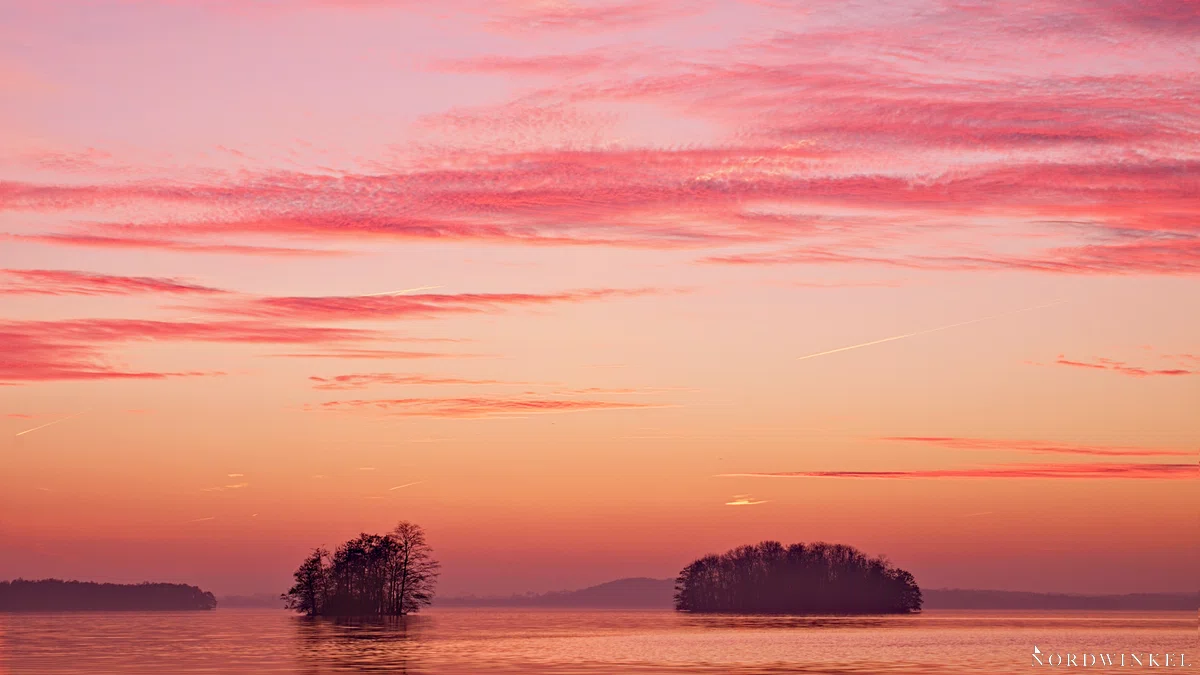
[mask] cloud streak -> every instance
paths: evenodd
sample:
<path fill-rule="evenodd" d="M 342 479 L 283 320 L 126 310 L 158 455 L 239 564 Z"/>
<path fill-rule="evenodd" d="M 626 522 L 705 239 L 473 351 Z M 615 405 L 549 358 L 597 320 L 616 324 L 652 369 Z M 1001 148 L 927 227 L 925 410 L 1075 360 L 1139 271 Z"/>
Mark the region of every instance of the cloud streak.
<path fill-rule="evenodd" d="M 1095 463 L 1091 464 L 1026 464 L 957 469 L 905 470 L 889 471 L 811 471 L 789 472 L 754 472 L 718 474 L 719 477 L 783 478 L 841 478 L 864 479 L 1129 479 L 1194 480 L 1198 474 L 1198 467 L 1194 464 L 1137 464 Z"/>
<path fill-rule="evenodd" d="M 77 295 L 88 296 L 154 294 L 183 294 L 212 295 L 226 293 L 220 289 L 196 284 L 173 278 L 123 276 L 67 270 L 7 269 L 0 271 L 0 276 L 12 279 L 9 284 L 0 284 L 0 295 L 45 295 L 58 296 Z"/>
<path fill-rule="evenodd" d="M 310 376 L 309 380 L 315 383 L 313 389 L 334 391 L 359 390 L 376 385 L 408 385 L 425 386 L 448 385 L 527 385 L 532 384 L 527 382 L 513 382 L 490 379 L 476 379 L 449 377 L 439 377 L 417 374 L 375 373 L 365 373 L 363 374 L 349 374 L 330 377 Z"/>
<path fill-rule="evenodd" d="M 1181 368 L 1168 368 L 1164 369 L 1146 368 L 1128 365 L 1127 363 L 1104 358 L 1098 358 L 1092 362 L 1069 360 L 1061 353 L 1055 362 L 1055 364 L 1079 368 L 1110 371 L 1119 374 L 1139 378 L 1159 376 L 1181 376 L 1196 375 L 1197 371 Z"/>
<path fill-rule="evenodd" d="M 320 359 L 376 360 L 401 360 L 455 358 L 482 358 L 488 355 L 419 351 L 361 348 L 330 348 L 320 351 L 271 354 L 269 356 L 283 357 L 287 358 Z"/>
<path fill-rule="evenodd" d="M 188 253 L 282 257 L 325 257 L 351 255 L 346 251 L 331 249 L 312 249 L 242 244 L 222 244 L 187 241 L 157 237 L 126 237 L 84 233 L 45 233 L 34 235 L 7 235 L 12 239 L 23 242 L 62 246 L 103 249 L 127 249 L 174 253 Z"/>
<path fill-rule="evenodd" d="M 186 371 L 164 372 L 131 370 L 113 365 L 106 350 L 117 344 L 153 342 L 199 342 L 245 344 L 296 344 L 317 345 L 380 340 L 384 335 L 374 331 L 340 328 L 303 326 L 250 320 L 205 322 L 185 321 L 178 322 L 130 319 L 75 319 L 54 321 L 0 321 L 0 343 L 6 346 L 0 358 L 0 381 L 16 382 L 28 381 L 123 379 L 162 379 L 166 378 L 223 375 L 221 371 Z"/>
<path fill-rule="evenodd" d="M 901 436 L 897 437 L 883 437 L 878 440 L 885 441 L 929 445 L 958 450 L 1026 452 L 1037 454 L 1058 454 L 1113 457 L 1196 457 L 1200 450 L 1183 450 L 1121 446 L 1097 446 L 1057 443 L 1041 441 L 968 438 L 956 437 L 938 437 Z"/>
<path fill-rule="evenodd" d="M 660 404 L 567 399 L 468 397 L 451 398 L 415 398 L 327 401 L 310 409 L 334 411 L 360 411 L 379 410 L 391 415 L 408 417 L 475 418 L 503 416 L 627 409 L 644 409 L 667 407 Z"/>
<path fill-rule="evenodd" d="M 213 314 L 267 318 L 279 320 L 334 321 L 397 319 L 428 319 L 443 315 L 496 313 L 512 307 L 534 307 L 561 303 L 567 304 L 618 298 L 635 298 L 663 292 L 653 289 L 587 289 L 546 294 L 524 293 L 474 293 L 308 297 L 304 296 L 243 298 L 232 302 L 191 308 Z"/>

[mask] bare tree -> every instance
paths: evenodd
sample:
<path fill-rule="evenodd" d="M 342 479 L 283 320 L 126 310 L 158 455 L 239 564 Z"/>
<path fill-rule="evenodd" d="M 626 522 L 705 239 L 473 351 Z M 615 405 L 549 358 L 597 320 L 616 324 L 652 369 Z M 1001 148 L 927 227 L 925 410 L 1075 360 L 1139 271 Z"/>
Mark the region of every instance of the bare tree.
<path fill-rule="evenodd" d="M 439 572 L 440 564 L 432 558 L 432 549 L 427 543 L 423 529 L 419 525 L 403 520 L 393 530 L 389 536 L 396 544 L 398 550 L 393 554 L 394 566 L 392 576 L 394 592 L 392 596 L 395 607 L 394 613 L 405 614 L 418 611 L 423 606 L 432 604 L 434 589 Z"/>

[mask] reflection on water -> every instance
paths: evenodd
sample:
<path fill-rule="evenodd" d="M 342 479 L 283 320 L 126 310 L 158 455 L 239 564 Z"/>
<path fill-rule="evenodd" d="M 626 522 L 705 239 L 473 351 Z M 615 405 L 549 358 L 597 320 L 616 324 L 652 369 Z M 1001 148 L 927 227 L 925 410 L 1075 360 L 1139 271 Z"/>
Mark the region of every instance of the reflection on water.
<path fill-rule="evenodd" d="M 424 628 L 428 627 L 428 618 L 421 616 L 407 616 L 367 620 L 340 619 L 336 620 L 293 618 L 298 643 L 296 653 L 298 672 L 309 674 L 329 672 L 365 672 L 382 671 L 398 673 L 414 673 L 425 672 L 417 666 L 423 644 L 420 639 Z"/>
<path fill-rule="evenodd" d="M 0 674 L 97 673 L 280 673 L 313 675 L 354 672 L 425 673 L 528 673 L 560 675 L 594 673 L 732 673 L 755 675 L 782 673 L 906 673 L 1029 673 L 1032 644 L 1043 650 L 1176 653 L 1197 654 L 1197 622 L 1195 613 L 931 612 L 910 616 L 825 617 L 687 615 L 670 612 L 475 610 L 436 610 L 416 616 L 369 621 L 313 620 L 271 610 L 223 610 L 187 613 L 78 613 L 0 614 Z"/>
<path fill-rule="evenodd" d="M 776 615 L 756 616 L 734 615 L 702 615 L 681 614 L 682 624 L 691 628 L 701 629 L 762 628 L 782 629 L 861 628 L 885 628 L 889 626 L 902 627 L 912 625 L 903 621 L 914 617 L 892 617 L 892 621 L 880 616 L 798 616 Z"/>

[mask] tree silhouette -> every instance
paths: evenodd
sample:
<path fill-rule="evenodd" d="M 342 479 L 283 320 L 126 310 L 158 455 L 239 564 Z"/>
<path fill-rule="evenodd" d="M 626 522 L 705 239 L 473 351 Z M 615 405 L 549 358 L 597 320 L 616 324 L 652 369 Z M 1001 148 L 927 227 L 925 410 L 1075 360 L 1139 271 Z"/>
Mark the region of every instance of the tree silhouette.
<path fill-rule="evenodd" d="M 783 545 L 775 541 L 765 541 L 759 544 L 739 547 L 720 555 L 709 555 L 698 559 L 682 570 L 676 581 L 675 605 L 679 611 L 703 612 L 819 614 L 906 613 L 920 610 L 922 602 L 920 590 L 910 572 L 893 567 L 882 557 L 870 558 L 853 547 L 823 543 Z"/>
<path fill-rule="evenodd" d="M 419 611 L 421 607 L 431 605 L 439 566 L 420 526 L 404 520 L 388 535 L 363 534 L 340 545 L 333 553 L 318 547 L 303 561 L 294 574 L 294 586 L 282 596 L 286 607 L 311 616 L 361 616 L 402 615 Z"/>

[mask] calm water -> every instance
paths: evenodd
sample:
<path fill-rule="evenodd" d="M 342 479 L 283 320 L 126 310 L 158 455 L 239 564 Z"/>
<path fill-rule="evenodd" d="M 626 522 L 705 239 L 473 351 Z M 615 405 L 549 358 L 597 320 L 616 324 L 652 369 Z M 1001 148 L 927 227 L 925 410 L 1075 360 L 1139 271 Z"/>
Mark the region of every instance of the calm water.
<path fill-rule="evenodd" d="M 389 623 L 346 624 L 302 619 L 281 611 L 245 610 L 181 613 L 74 613 L 0 614 L 0 673 L 290 673 L 307 674 L 351 672 L 454 673 L 1030 673 L 1032 645 L 1044 651 L 1184 652 L 1192 669 L 1156 668 L 1150 672 L 1200 672 L 1196 613 L 928 612 L 913 616 L 853 618 L 691 616 L 669 612 L 474 610 L 435 610 Z M 1144 669 L 1124 668 L 1112 672 L 1137 672 Z"/>

